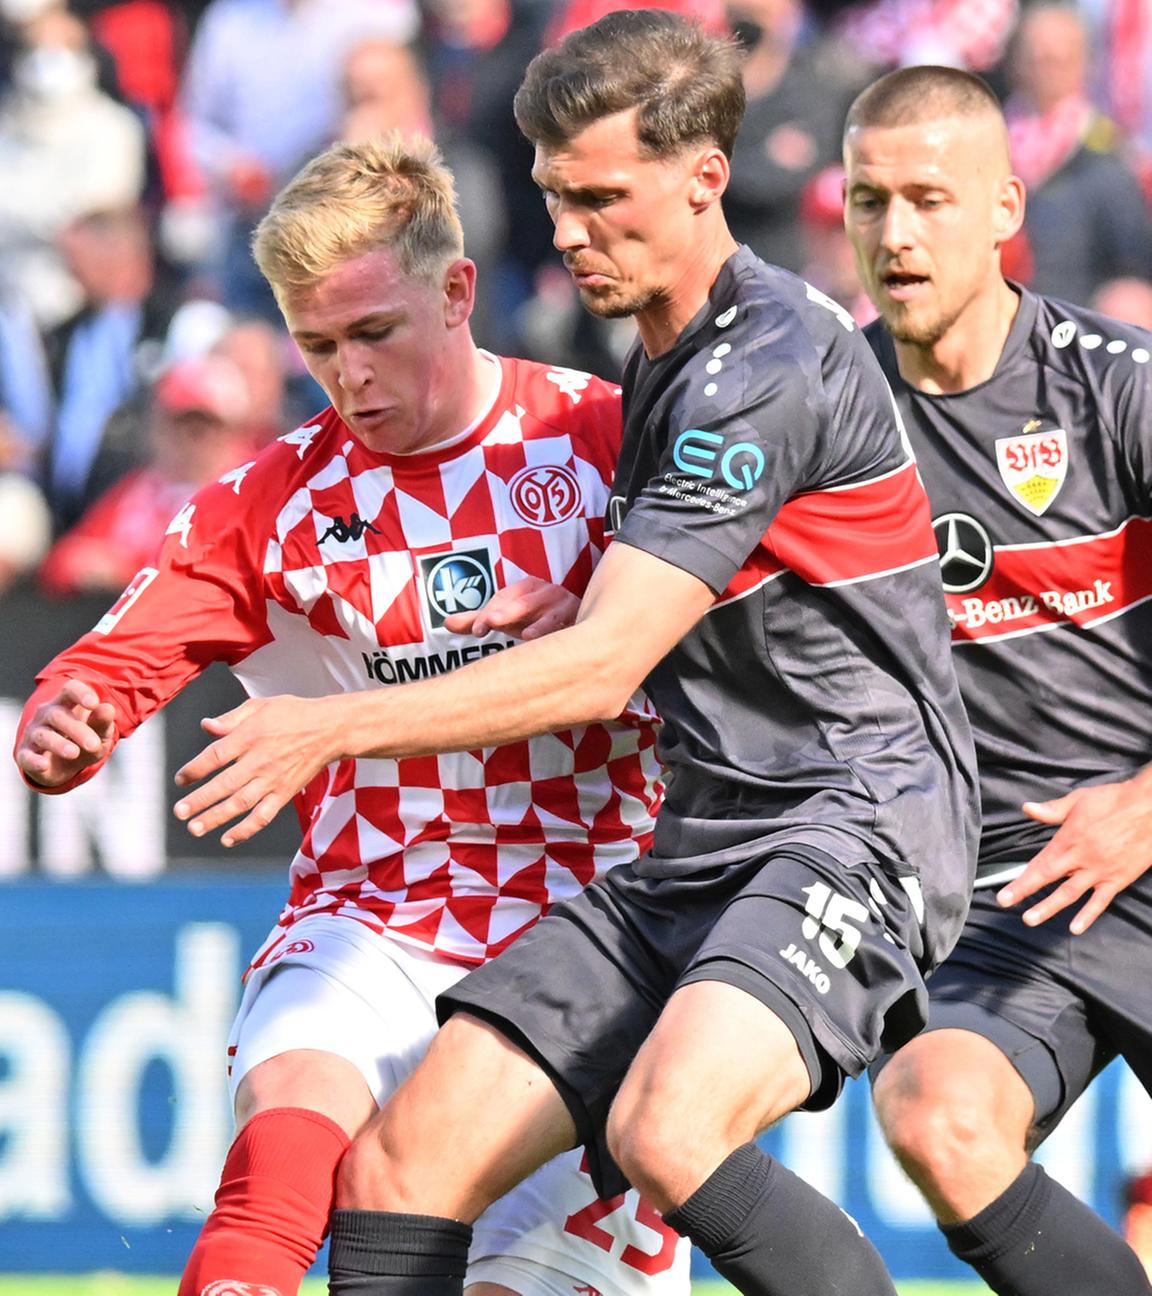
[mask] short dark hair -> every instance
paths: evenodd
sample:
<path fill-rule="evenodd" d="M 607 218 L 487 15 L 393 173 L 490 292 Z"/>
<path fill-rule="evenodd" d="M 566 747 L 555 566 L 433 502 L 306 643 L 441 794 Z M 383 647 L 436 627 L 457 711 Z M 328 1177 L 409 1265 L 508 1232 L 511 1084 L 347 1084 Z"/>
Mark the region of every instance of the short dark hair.
<path fill-rule="evenodd" d="M 565 144 L 599 119 L 636 108 L 637 140 L 648 156 L 671 157 L 693 144 L 711 140 L 730 158 L 744 112 L 745 94 L 741 73 L 743 53 L 735 39 L 709 36 L 696 24 L 664 10 L 626 10 L 610 13 L 592 25 L 573 32 L 558 45 L 539 53 L 530 65 L 514 102 L 517 125 L 530 142 L 555 147 Z"/>
<path fill-rule="evenodd" d="M 985 80 L 968 72 L 947 66 L 922 65 L 902 68 L 883 76 L 863 91 L 850 107 L 845 124 L 845 133 L 855 128 L 881 127 L 885 128 L 916 124 L 948 116 L 966 117 L 990 114 L 1002 119 L 1001 104 Z"/>

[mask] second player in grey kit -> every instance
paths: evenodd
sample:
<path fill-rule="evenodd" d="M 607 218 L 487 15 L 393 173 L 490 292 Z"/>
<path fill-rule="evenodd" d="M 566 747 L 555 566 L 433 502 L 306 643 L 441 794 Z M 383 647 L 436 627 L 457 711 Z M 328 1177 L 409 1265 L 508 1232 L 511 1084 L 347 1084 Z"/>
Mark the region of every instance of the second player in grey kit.
<path fill-rule="evenodd" d="M 845 139 L 846 221 L 866 287 L 883 319 L 868 334 L 893 387 L 933 508 L 960 685 L 976 739 L 984 819 L 976 894 L 959 946 L 932 978 L 929 1028 L 878 1069 L 874 1097 L 887 1137 L 939 1218 L 950 1247 L 1003 1296 L 1134 1296 L 1151 1290 L 1141 1264 L 1122 1239 L 1028 1158 L 1101 1068 L 1119 1053 L 1148 1088 L 1152 1083 L 1152 811 L 1152 413 L 1152 334 L 1023 290 L 1001 277 L 999 248 L 1020 226 L 1025 198 L 1011 173 L 1000 106 L 982 81 L 952 69 L 925 67 L 894 72 L 865 91 L 850 111 Z"/>
<path fill-rule="evenodd" d="M 539 932 L 439 1004 L 447 1020 L 429 1057 L 344 1158 L 332 1231 L 331 1291 L 366 1296 L 459 1292 L 470 1219 L 540 1162 L 583 1141 L 602 1192 L 619 1187 L 618 1168 L 743 1291 L 771 1296 L 894 1296 L 891 1278 L 853 1220 L 753 1144 L 759 1131 L 797 1107 L 822 1107 L 882 1049 L 906 1041 L 923 1023 L 924 976 L 951 948 L 967 910 L 976 836 L 975 765 L 951 661 L 928 506 L 880 371 L 851 318 L 800 280 L 765 265 L 730 237 L 720 206 L 744 101 L 738 49 L 664 12 L 617 12 L 537 57 L 517 98 L 517 120 L 535 147 L 535 170 L 568 270 L 592 313 L 635 317 L 640 337 L 624 374 L 625 437 L 608 516 L 614 534 L 573 626 L 440 678 L 356 697 L 250 706 L 186 775 L 215 775 L 181 807 L 204 832 L 256 803 L 266 809 L 336 752 L 379 755 L 477 746 L 614 714 L 643 678 L 662 716 L 668 787 L 651 854 L 543 919 Z"/>

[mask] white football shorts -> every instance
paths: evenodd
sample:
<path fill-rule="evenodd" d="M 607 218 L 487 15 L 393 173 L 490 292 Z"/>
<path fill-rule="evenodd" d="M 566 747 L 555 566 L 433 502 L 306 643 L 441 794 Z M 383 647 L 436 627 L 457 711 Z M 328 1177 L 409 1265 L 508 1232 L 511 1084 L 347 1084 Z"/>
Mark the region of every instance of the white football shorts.
<path fill-rule="evenodd" d="M 319 1049 L 355 1064 L 382 1105 L 422 1058 L 436 1032 L 435 996 L 465 975 L 469 968 L 378 934 L 353 919 L 324 914 L 298 921 L 284 937 L 268 959 L 249 975 L 229 1043 L 231 1093 L 254 1065 L 293 1049 Z M 467 1281 L 500 1283 L 525 1296 L 688 1296 L 690 1248 L 634 1190 L 605 1201 L 598 1200 L 589 1177 L 582 1169 L 583 1152 L 577 1149 L 556 1158 L 487 1210 L 475 1224 Z"/>

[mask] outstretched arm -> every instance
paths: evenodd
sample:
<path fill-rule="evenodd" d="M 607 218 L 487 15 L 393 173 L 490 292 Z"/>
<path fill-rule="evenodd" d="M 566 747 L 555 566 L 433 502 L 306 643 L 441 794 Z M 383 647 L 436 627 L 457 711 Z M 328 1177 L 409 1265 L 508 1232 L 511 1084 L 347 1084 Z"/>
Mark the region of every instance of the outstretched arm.
<path fill-rule="evenodd" d="M 320 699 L 274 698 L 251 700 L 231 712 L 202 722 L 217 739 L 176 775 L 182 787 L 207 777 L 209 781 L 177 802 L 176 813 L 197 837 L 244 816 L 222 839 L 226 846 L 251 838 L 326 765 L 337 759 L 360 757 L 392 758 L 493 746 L 617 716 L 648 673 L 710 606 L 715 596 L 706 584 L 678 567 L 625 544 L 612 544 L 592 577 L 576 624 L 437 678 L 375 692 L 361 692 Z"/>
<path fill-rule="evenodd" d="M 1078 789 L 1059 799 L 1041 803 L 1025 803 L 1024 811 L 1039 822 L 1061 825 L 1053 838 L 1031 861 L 1023 873 L 998 892 L 997 901 L 1005 907 L 1014 905 L 1054 882 L 1065 879 L 1059 887 L 1024 913 L 1023 921 L 1031 926 L 1042 923 L 1091 892 L 1090 897 L 1069 923 L 1072 934 L 1084 933 L 1121 890 L 1141 876 L 1152 864 L 1152 765 L 1128 780 Z"/>

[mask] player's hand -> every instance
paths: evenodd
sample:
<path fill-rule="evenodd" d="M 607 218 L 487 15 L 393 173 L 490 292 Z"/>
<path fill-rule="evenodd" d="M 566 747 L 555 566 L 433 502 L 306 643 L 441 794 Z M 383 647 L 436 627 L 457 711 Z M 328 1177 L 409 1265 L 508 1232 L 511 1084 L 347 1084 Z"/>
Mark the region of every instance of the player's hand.
<path fill-rule="evenodd" d="M 999 891 L 996 899 L 1002 906 L 1011 907 L 1054 882 L 1065 879 L 1059 887 L 1024 913 L 1023 921 L 1032 927 L 1045 921 L 1091 892 L 1088 899 L 1071 920 L 1070 930 L 1074 935 L 1086 931 L 1117 894 L 1152 866 L 1152 769 L 1147 769 L 1129 780 L 1078 789 L 1063 797 L 1048 802 L 1024 804 L 1025 813 L 1039 822 L 1061 825 L 1057 833 L 1031 861 L 1022 874 Z"/>
<path fill-rule="evenodd" d="M 115 744 L 117 735 L 114 709 L 110 703 L 102 702 L 96 690 L 89 684 L 75 679 L 66 681 L 54 697 L 38 706 L 25 729 L 15 752 L 16 763 L 24 775 L 35 783 L 48 788 L 55 788 L 67 783 L 84 770 L 106 758 Z"/>
<path fill-rule="evenodd" d="M 453 633 L 481 637 L 493 630 L 503 631 L 512 637 L 529 641 L 574 624 L 580 609 L 580 600 L 566 589 L 534 577 L 525 577 L 500 590 L 478 611 L 458 613 L 445 618 L 445 627 Z"/>
<path fill-rule="evenodd" d="M 188 830 L 197 838 L 239 818 L 220 838 L 225 848 L 247 840 L 266 827 L 283 807 L 339 754 L 339 729 L 332 717 L 334 699 L 311 699 L 283 696 L 249 700 L 227 713 L 202 720 L 201 725 L 215 740 L 177 772 L 175 782 L 183 788 L 207 777 L 208 781 L 186 795 L 173 808 L 177 818 L 187 822 Z"/>

